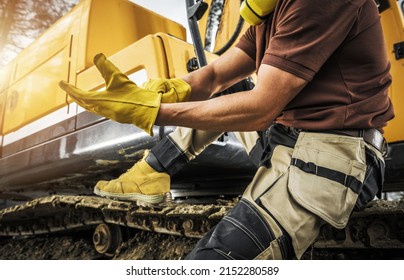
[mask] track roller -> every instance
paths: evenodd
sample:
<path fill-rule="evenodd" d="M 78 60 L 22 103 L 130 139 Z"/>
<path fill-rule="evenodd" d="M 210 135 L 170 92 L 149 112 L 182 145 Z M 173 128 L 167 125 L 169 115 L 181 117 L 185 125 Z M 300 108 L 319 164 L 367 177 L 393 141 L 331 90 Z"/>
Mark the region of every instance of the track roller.
<path fill-rule="evenodd" d="M 122 242 L 122 234 L 121 229 L 119 225 L 108 224 L 102 223 L 97 226 L 93 234 L 93 243 L 95 248 L 98 253 L 103 254 L 109 257 L 114 256 L 117 250 Z"/>

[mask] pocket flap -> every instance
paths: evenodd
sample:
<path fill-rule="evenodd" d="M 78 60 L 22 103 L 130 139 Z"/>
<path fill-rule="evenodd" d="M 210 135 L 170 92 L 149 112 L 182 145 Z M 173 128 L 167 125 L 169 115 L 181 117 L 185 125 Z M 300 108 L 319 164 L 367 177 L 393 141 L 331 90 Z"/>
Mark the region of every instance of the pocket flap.
<path fill-rule="evenodd" d="M 322 218 L 336 228 L 344 228 L 355 205 L 358 195 L 362 188 L 366 166 L 364 160 L 364 146 L 361 139 L 343 136 L 314 133 L 301 133 L 297 142 L 294 150 L 288 186 L 289 191 L 292 197 L 303 207 Z"/>

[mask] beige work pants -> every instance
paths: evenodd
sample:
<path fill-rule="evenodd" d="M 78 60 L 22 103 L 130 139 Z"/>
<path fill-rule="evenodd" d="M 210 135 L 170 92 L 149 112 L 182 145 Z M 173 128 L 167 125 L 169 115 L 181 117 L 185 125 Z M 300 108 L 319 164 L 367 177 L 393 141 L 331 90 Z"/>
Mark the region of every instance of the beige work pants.
<path fill-rule="evenodd" d="M 363 138 L 324 133 L 301 132 L 295 135 L 282 125 L 274 125 L 269 129 L 268 148 L 264 149 L 269 155 L 258 170 L 243 195 L 241 200 L 216 227 L 200 240 L 187 259 L 287 259 L 300 258 L 317 237 L 323 224 L 328 223 L 337 228 L 345 227 L 361 193 L 364 188 L 376 190 L 375 184 L 382 184 L 383 160 L 381 153 L 364 142 Z M 222 134 L 183 128 L 178 128 L 169 135 L 169 140 L 188 161 L 193 159 Z M 236 133 L 237 137 L 249 153 L 260 140 L 257 132 Z"/>

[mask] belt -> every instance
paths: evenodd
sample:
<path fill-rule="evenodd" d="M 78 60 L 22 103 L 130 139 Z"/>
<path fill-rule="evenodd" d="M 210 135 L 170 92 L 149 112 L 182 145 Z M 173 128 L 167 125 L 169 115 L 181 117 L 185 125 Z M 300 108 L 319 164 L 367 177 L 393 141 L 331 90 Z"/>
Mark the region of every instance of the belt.
<path fill-rule="evenodd" d="M 379 130 L 375 129 L 366 129 L 344 130 L 332 130 L 314 131 L 310 130 L 298 129 L 291 127 L 286 127 L 287 131 L 297 136 L 301 131 L 313 132 L 326 133 L 342 135 L 355 137 L 359 137 L 363 138 L 365 142 L 371 145 L 383 154 L 385 154 L 387 146 L 383 134 Z"/>
<path fill-rule="evenodd" d="M 370 144 L 371 145 L 383 154 L 385 152 L 386 146 L 386 142 L 383 135 L 379 130 L 375 129 L 361 129 L 357 130 L 330 130 L 326 132 L 355 137 L 362 137 L 366 143 Z"/>

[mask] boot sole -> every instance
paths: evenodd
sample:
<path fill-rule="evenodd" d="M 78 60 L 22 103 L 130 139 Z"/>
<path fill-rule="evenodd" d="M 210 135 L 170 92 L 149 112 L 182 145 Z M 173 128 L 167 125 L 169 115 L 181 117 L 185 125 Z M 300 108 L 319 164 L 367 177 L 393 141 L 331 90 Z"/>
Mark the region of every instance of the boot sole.
<path fill-rule="evenodd" d="M 94 187 L 94 193 L 99 196 L 126 201 L 135 202 L 139 205 L 145 205 L 143 206 L 152 205 L 156 205 L 170 202 L 171 193 L 167 193 L 155 195 L 147 195 L 135 193 L 122 194 L 118 194 L 105 191 L 101 190 L 97 187 Z"/>

